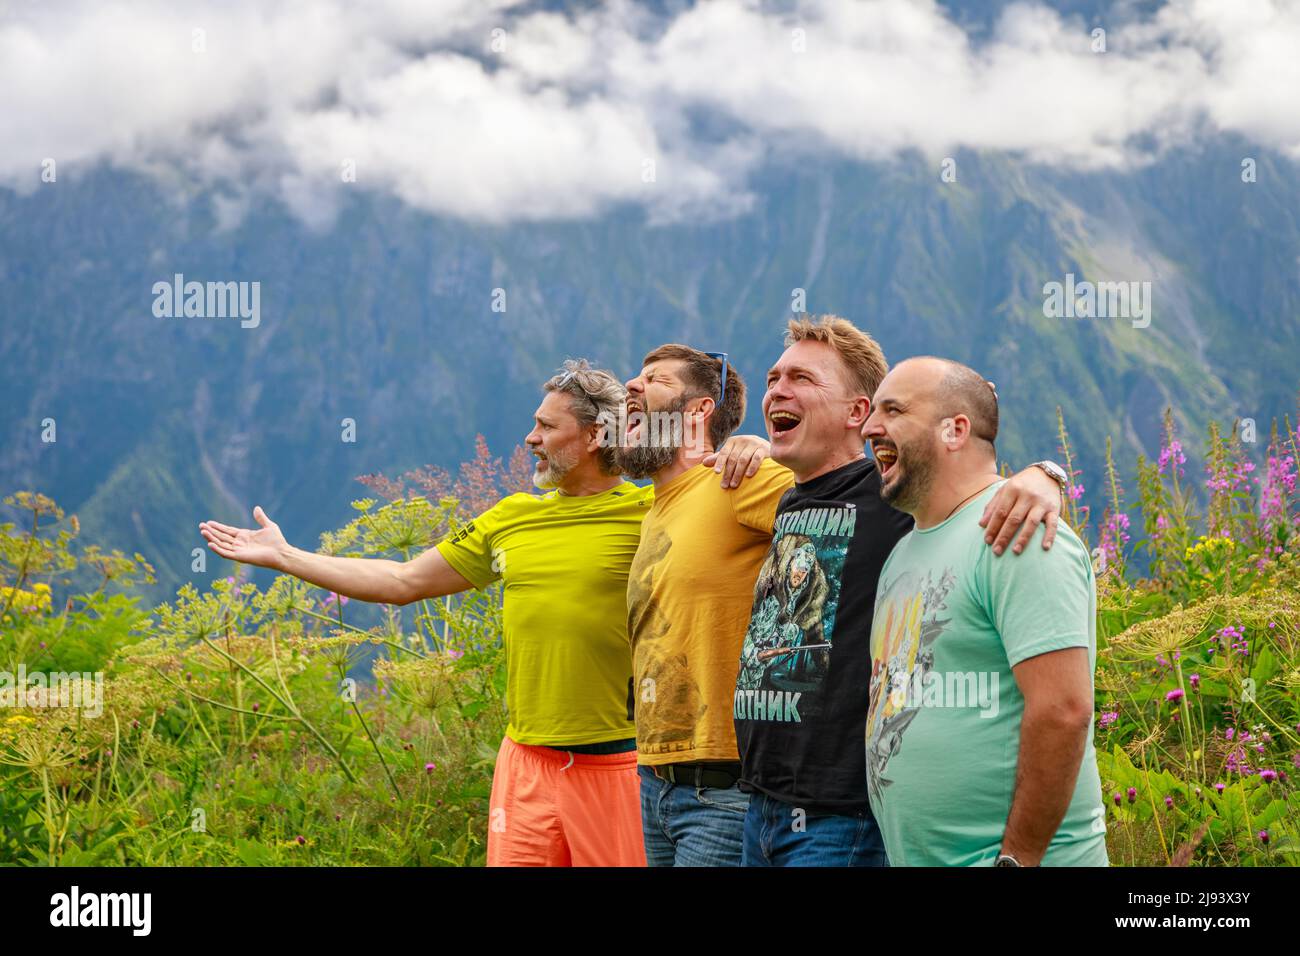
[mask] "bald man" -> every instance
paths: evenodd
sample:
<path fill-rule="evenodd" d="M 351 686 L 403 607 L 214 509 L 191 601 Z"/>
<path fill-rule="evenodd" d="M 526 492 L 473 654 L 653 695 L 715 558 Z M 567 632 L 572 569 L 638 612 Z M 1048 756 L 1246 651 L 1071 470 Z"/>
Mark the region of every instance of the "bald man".
<path fill-rule="evenodd" d="M 915 519 L 915 527 L 895 545 L 880 575 L 871 638 L 872 670 L 866 732 L 868 794 L 892 865 L 1107 865 L 1105 817 L 1092 737 L 1095 654 L 1095 583 L 1089 555 L 1078 537 L 1062 523 L 1053 549 L 1032 548 L 995 560 L 978 521 L 1001 485 L 996 466 L 998 404 L 994 388 L 972 369 L 950 360 L 925 357 L 903 361 L 882 380 L 864 430 L 880 468 L 882 498 Z"/>

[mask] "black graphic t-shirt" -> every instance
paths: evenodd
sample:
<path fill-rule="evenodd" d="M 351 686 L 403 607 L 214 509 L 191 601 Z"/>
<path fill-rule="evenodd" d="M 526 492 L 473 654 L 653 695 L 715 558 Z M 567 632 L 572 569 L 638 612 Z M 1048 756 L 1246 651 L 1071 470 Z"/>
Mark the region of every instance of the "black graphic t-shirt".
<path fill-rule="evenodd" d="M 744 639 L 734 699 L 734 722 L 743 768 L 741 790 L 763 793 L 811 812 L 836 813 L 870 812 L 866 784 L 864 739 L 871 673 L 870 636 L 878 576 L 895 543 L 911 529 L 914 520 L 881 500 L 879 474 L 872 460 L 861 459 L 786 491 L 778 506 L 772 543 L 756 582 L 750 622 Z"/>

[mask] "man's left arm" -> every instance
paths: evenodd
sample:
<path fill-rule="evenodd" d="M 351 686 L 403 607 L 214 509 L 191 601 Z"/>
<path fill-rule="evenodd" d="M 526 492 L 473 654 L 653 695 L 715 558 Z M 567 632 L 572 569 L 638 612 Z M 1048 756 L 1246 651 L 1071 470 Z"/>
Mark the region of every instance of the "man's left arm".
<path fill-rule="evenodd" d="M 1035 464 L 1019 472 L 1005 483 L 986 506 L 979 522 L 986 530 L 985 541 L 992 545 L 993 554 L 1001 556 L 1014 535 L 1013 553 L 1020 554 L 1031 539 L 1040 524 L 1045 524 L 1042 548 L 1049 551 L 1055 539 L 1059 517 L 1063 503 L 1063 486 L 1042 466 Z"/>
<path fill-rule="evenodd" d="M 1013 675 L 1025 700 L 1014 792 L 1000 852 L 1014 857 L 1024 866 L 1039 866 L 1071 803 L 1094 713 L 1088 647 L 1072 647 L 1032 656 L 1013 667 Z"/>

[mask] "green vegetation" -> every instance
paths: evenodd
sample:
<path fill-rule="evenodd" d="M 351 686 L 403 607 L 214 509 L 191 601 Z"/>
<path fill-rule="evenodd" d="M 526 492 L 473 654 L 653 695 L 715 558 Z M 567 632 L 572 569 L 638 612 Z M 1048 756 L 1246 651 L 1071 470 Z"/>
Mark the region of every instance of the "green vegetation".
<path fill-rule="evenodd" d="M 349 622 L 345 601 L 283 576 L 264 591 L 238 577 L 218 581 L 204 593 L 189 585 L 148 613 L 130 592 L 153 575 L 146 558 L 79 546 L 79 523 L 42 495 L 22 491 L 5 500 L 21 520 L 0 525 L 0 669 L 13 673 L 103 672 L 101 709 L 22 706 L 11 697 L 0 711 L 0 863 L 32 865 L 352 864 L 473 865 L 483 862 L 491 770 L 504 728 L 499 589 L 385 611 L 382 624 L 363 630 Z M 1088 514 L 1063 421 L 1061 445 L 1074 479 L 1066 517 L 1096 548 L 1100 608 L 1096 738 L 1111 855 L 1115 864 L 1292 865 L 1300 858 L 1300 513 L 1296 491 L 1297 436 L 1290 426 L 1272 436 L 1261 476 L 1237 436 L 1211 428 L 1205 455 L 1207 478 L 1195 481 L 1185 472 L 1186 457 L 1168 416 L 1161 455 L 1136 467 L 1140 520 L 1130 520 L 1114 465 L 1109 460 L 1103 486 L 1109 505 L 1095 524 Z M 321 542 L 329 553 L 411 558 L 518 480 L 493 464 L 480 444 L 480 457 L 459 474 L 411 473 L 415 488 L 377 476 L 365 482 L 388 502 L 358 500 L 356 518 Z M 99 583 L 56 602 L 54 595 L 75 574 Z"/>

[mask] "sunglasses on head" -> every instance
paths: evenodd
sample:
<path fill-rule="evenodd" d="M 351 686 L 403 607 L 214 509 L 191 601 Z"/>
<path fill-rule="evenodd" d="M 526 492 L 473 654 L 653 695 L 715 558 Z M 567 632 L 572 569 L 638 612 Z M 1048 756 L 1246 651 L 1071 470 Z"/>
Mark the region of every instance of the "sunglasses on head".
<path fill-rule="evenodd" d="M 722 352 L 704 352 L 708 357 L 721 360 L 721 386 L 720 395 L 718 401 L 718 408 L 721 409 L 725 401 L 725 395 L 727 382 L 728 360 L 728 353 Z"/>

